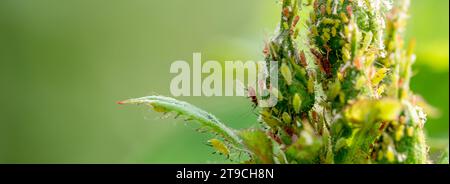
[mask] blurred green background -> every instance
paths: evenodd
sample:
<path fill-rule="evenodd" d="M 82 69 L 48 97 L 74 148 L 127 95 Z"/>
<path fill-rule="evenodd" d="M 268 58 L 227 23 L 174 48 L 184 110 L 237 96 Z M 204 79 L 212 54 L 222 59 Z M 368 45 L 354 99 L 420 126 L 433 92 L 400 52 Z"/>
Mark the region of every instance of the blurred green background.
<path fill-rule="evenodd" d="M 168 119 L 161 120 L 159 115 L 141 107 L 115 105 L 118 100 L 154 94 L 170 95 L 169 84 L 174 74 L 169 73 L 170 63 L 176 60 L 192 61 L 192 52 L 203 52 L 203 61 L 210 59 L 222 61 L 229 60 L 261 60 L 264 40 L 273 32 L 278 20 L 278 6 L 275 0 L 166 0 L 0 0 L 0 79 L 1 83 L 0 132 L 0 163 L 220 163 L 225 161 L 221 156 L 210 154 L 214 151 L 205 144 L 209 136 L 195 132 L 194 127 L 179 121 Z M 411 19 L 406 37 L 417 39 L 417 62 L 414 68 L 416 75 L 412 81 L 412 89 L 424 96 L 429 103 L 440 110 L 440 116 L 428 120 L 426 127 L 431 142 L 448 148 L 449 116 L 449 0 L 412 0 Z M 258 125 L 249 101 L 242 97 L 184 97 L 183 99 L 206 109 L 234 128 L 243 128 Z"/>

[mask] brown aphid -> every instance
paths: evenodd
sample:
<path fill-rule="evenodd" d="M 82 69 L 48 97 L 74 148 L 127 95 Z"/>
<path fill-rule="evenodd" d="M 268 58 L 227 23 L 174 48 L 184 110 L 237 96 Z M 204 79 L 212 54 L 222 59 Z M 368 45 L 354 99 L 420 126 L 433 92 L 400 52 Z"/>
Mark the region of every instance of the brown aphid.
<path fill-rule="evenodd" d="M 270 52 L 269 48 L 269 44 L 267 43 L 266 42 L 263 50 L 263 53 L 265 57 L 268 57 Z"/>
<path fill-rule="evenodd" d="M 372 152 L 371 154 L 372 158 L 372 160 L 376 160 L 377 156 L 376 152 Z"/>
<path fill-rule="evenodd" d="M 287 17 L 289 16 L 289 12 L 290 12 L 288 7 L 285 7 L 283 10 L 283 14 L 286 18 Z"/>
<path fill-rule="evenodd" d="M 301 51 L 300 52 L 300 61 L 304 68 L 305 67 L 306 69 L 307 65 L 307 62 L 305 54 L 303 50 Z"/>
<path fill-rule="evenodd" d="M 322 61 L 323 57 L 321 53 L 318 51 L 312 48 L 310 50 L 313 55 L 315 56 L 315 60 L 314 60 L 316 65 L 318 65 L 319 69 L 323 72 L 325 72 L 325 70 L 323 66 L 322 65 Z"/>
<path fill-rule="evenodd" d="M 314 3 L 313 7 L 314 5 L 314 10 L 318 10 L 319 6 L 319 4 L 318 0 L 315 0 Z"/>
<path fill-rule="evenodd" d="M 385 131 L 384 130 L 387 126 L 389 123 L 385 121 L 384 120 L 381 124 L 381 126 L 379 128 L 379 132 Z"/>
<path fill-rule="evenodd" d="M 321 14 L 324 15 L 325 15 L 326 11 L 326 9 L 325 5 L 322 5 L 320 8 Z"/>
<path fill-rule="evenodd" d="M 312 117 L 315 122 L 318 122 L 318 115 L 316 111 L 312 111 Z"/>
<path fill-rule="evenodd" d="M 295 16 L 293 20 L 291 29 L 295 28 L 297 24 L 299 21 L 300 17 L 298 16 L 299 15 Z"/>
<path fill-rule="evenodd" d="M 403 86 L 404 81 L 403 78 L 400 78 L 398 81 L 398 86 Z"/>
<path fill-rule="evenodd" d="M 346 70 L 351 66 L 349 65 L 351 64 L 347 63 L 339 69 L 339 72 L 343 75 L 341 76 L 345 76 L 346 72 Z"/>
<path fill-rule="evenodd" d="M 322 54 L 320 52 L 313 48 L 310 49 L 310 50 L 313 55 L 318 59 L 321 60 L 322 58 Z"/>
<path fill-rule="evenodd" d="M 347 12 L 350 18 L 352 16 L 353 12 L 351 5 L 348 5 L 346 8 Z"/>
<path fill-rule="evenodd" d="M 361 60 L 359 57 L 356 57 L 353 61 L 353 65 L 359 70 L 361 70 L 362 67 Z"/>

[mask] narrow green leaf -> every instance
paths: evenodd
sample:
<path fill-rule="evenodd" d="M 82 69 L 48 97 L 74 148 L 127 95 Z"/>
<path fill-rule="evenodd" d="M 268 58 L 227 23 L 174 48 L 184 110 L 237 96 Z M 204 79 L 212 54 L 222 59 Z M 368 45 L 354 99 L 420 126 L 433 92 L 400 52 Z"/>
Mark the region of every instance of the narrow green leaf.
<path fill-rule="evenodd" d="M 214 116 L 207 112 L 198 108 L 197 107 L 186 102 L 180 101 L 169 97 L 159 96 L 148 96 L 139 98 L 131 99 L 119 102 L 119 104 L 133 104 L 140 105 L 142 104 L 151 106 L 155 111 L 160 112 L 174 112 L 189 119 L 196 120 L 202 125 L 210 129 L 212 132 L 222 136 L 226 140 L 237 146 L 241 144 L 241 140 L 235 133 L 235 131 L 227 127 L 222 123 Z"/>

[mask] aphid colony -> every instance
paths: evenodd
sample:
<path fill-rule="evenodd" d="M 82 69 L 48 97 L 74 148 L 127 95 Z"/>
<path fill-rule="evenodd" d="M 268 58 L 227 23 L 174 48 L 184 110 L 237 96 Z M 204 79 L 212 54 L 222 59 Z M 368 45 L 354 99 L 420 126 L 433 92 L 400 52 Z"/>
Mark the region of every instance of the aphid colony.
<path fill-rule="evenodd" d="M 279 144 L 285 155 L 287 162 L 304 163 L 368 163 L 375 162 L 400 163 L 418 161 L 425 161 L 417 156 L 408 156 L 408 151 L 399 152 L 395 141 L 414 147 L 417 143 L 408 142 L 418 130 L 404 120 L 414 121 L 408 117 L 408 109 L 394 99 L 400 96 L 392 95 L 387 90 L 403 85 L 394 81 L 396 76 L 393 71 L 398 69 L 400 57 L 391 56 L 400 53 L 401 45 L 393 46 L 393 35 L 400 35 L 398 24 L 391 22 L 396 20 L 385 20 L 384 16 L 389 9 L 383 6 L 387 3 L 371 0 L 317 0 L 304 3 L 293 0 L 283 0 L 280 27 L 271 40 L 267 42 L 263 52 L 267 61 L 275 60 L 280 61 L 279 68 L 280 80 L 279 89 L 274 89 L 280 102 L 274 107 L 260 109 L 260 120 L 265 127 L 268 135 L 272 140 Z M 309 50 L 299 50 L 295 40 L 301 32 L 308 32 Z M 302 17 L 299 16 L 299 7 L 311 5 L 310 18 L 303 22 L 306 27 L 299 27 Z M 399 2 L 392 12 L 406 11 L 407 2 Z M 360 112 L 347 110 L 364 103 L 366 110 Z M 389 117 L 369 115 L 378 109 L 382 113 L 394 115 Z M 385 37 L 385 22 L 391 25 L 389 36 Z M 351 147 L 346 143 L 354 139 L 363 139 L 367 141 L 359 141 Z M 351 117 L 363 116 L 367 119 L 354 122 Z M 257 104 L 257 98 L 252 96 L 251 101 Z M 391 46 L 386 50 L 385 43 Z M 318 151 L 315 156 L 311 150 Z M 296 148 L 309 150 L 305 152 Z M 404 121 L 397 121 L 400 117 Z M 392 48 L 398 49 L 392 52 Z M 401 92 L 404 96 L 407 92 Z"/>

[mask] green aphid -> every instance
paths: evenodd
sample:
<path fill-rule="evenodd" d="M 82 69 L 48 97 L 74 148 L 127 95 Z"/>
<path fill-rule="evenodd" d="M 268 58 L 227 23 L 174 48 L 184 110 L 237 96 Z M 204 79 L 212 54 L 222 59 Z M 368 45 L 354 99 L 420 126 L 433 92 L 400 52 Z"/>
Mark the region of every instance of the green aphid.
<path fill-rule="evenodd" d="M 341 85 L 339 81 L 337 80 L 333 83 L 332 84 L 329 89 L 328 97 L 331 101 L 332 100 L 337 97 L 337 96 L 341 90 Z"/>
<path fill-rule="evenodd" d="M 342 59 L 345 61 L 349 61 L 351 58 L 350 52 L 347 47 L 343 46 L 345 47 L 342 47 L 342 54 L 341 52 L 342 56 Z"/>
<path fill-rule="evenodd" d="M 337 19 L 335 19 L 334 22 L 334 27 L 337 28 L 341 25 L 341 21 Z"/>
<path fill-rule="evenodd" d="M 284 112 L 283 111 L 282 117 L 283 121 L 288 124 L 290 124 L 292 120 L 290 115 L 288 114 L 290 113 Z"/>
<path fill-rule="evenodd" d="M 367 80 L 365 76 L 360 76 L 356 79 L 355 88 L 356 89 L 361 89 L 366 86 L 366 84 Z"/>
<path fill-rule="evenodd" d="M 340 17 L 343 23 L 348 23 L 349 21 L 349 20 L 345 13 L 341 12 L 340 15 Z"/>
<path fill-rule="evenodd" d="M 314 93 L 314 81 L 313 77 L 310 77 L 308 80 L 307 86 L 308 92 L 309 93 L 311 94 Z"/>
<path fill-rule="evenodd" d="M 322 35 L 322 39 L 324 42 L 328 42 L 329 41 L 331 37 L 329 33 L 328 32 L 324 32 Z"/>
<path fill-rule="evenodd" d="M 322 21 L 323 24 L 334 24 L 335 22 L 333 19 L 329 18 L 324 18 Z"/>
<path fill-rule="evenodd" d="M 381 96 L 384 92 L 386 87 L 387 86 L 383 84 L 378 87 L 376 93 L 377 91 L 377 95 Z"/>
<path fill-rule="evenodd" d="M 407 134 L 409 137 L 413 137 L 414 133 L 414 127 L 410 126 L 407 128 Z"/>
<path fill-rule="evenodd" d="M 388 69 L 386 68 L 380 68 L 375 74 L 372 78 L 371 81 L 373 86 L 377 86 L 385 77 L 388 71 Z"/>
<path fill-rule="evenodd" d="M 389 146 L 386 152 L 386 156 L 385 154 L 387 160 L 392 163 L 393 162 L 395 161 L 395 155 L 394 148 L 393 148 L 390 146 Z"/>
<path fill-rule="evenodd" d="M 332 7 L 331 6 L 332 0 L 327 0 L 327 2 L 326 11 L 328 15 L 331 15 L 332 11 Z"/>
<path fill-rule="evenodd" d="M 287 84 L 290 85 L 292 84 L 292 76 L 291 72 L 289 68 L 286 64 L 287 63 L 283 63 L 280 68 L 281 73 Z"/>
<path fill-rule="evenodd" d="M 346 96 L 344 92 L 342 90 L 339 94 L 339 99 L 341 104 L 344 104 L 346 99 Z"/>
<path fill-rule="evenodd" d="M 285 22 L 283 23 L 283 27 L 285 30 L 289 29 L 289 25 Z"/>
<path fill-rule="evenodd" d="M 344 26 L 344 35 L 346 38 L 350 38 L 351 36 L 349 26 Z"/>
<path fill-rule="evenodd" d="M 312 27 L 311 25 L 310 31 L 313 37 L 314 36 L 318 36 L 318 32 L 317 27 L 313 25 Z"/>
<path fill-rule="evenodd" d="M 399 141 L 403 138 L 404 134 L 405 127 L 404 125 L 400 125 L 397 129 L 395 133 L 395 140 L 398 141 Z"/>
<path fill-rule="evenodd" d="M 293 98 L 293 107 L 295 112 L 298 113 L 300 112 L 301 103 L 302 103 L 301 99 L 298 93 L 296 93 Z"/>
<path fill-rule="evenodd" d="M 269 111 L 265 110 L 263 110 L 260 115 L 261 120 L 265 123 L 270 127 L 276 127 L 280 125 L 281 123 L 282 122 L 278 119 L 273 117 L 271 113 Z"/>
<path fill-rule="evenodd" d="M 274 108 L 271 108 L 273 112 L 273 114 L 278 114 L 279 112 L 279 111 L 276 107 L 272 107 Z"/>
<path fill-rule="evenodd" d="M 371 32 L 367 32 L 364 37 L 362 45 L 362 50 L 367 50 L 367 49 L 372 41 L 373 37 L 373 33 Z"/>
<path fill-rule="evenodd" d="M 299 28 L 296 28 L 293 34 L 293 38 L 296 39 L 298 37 L 299 33 Z"/>
<path fill-rule="evenodd" d="M 331 30 L 332 37 L 336 37 L 337 31 L 335 27 L 332 27 Z"/>
<path fill-rule="evenodd" d="M 220 140 L 214 138 L 209 140 L 208 139 L 208 143 L 218 152 L 222 154 L 227 157 L 228 157 L 230 152 L 226 144 Z"/>
<path fill-rule="evenodd" d="M 313 10 L 310 14 L 310 19 L 312 22 L 316 22 L 316 15 L 314 11 Z"/>

